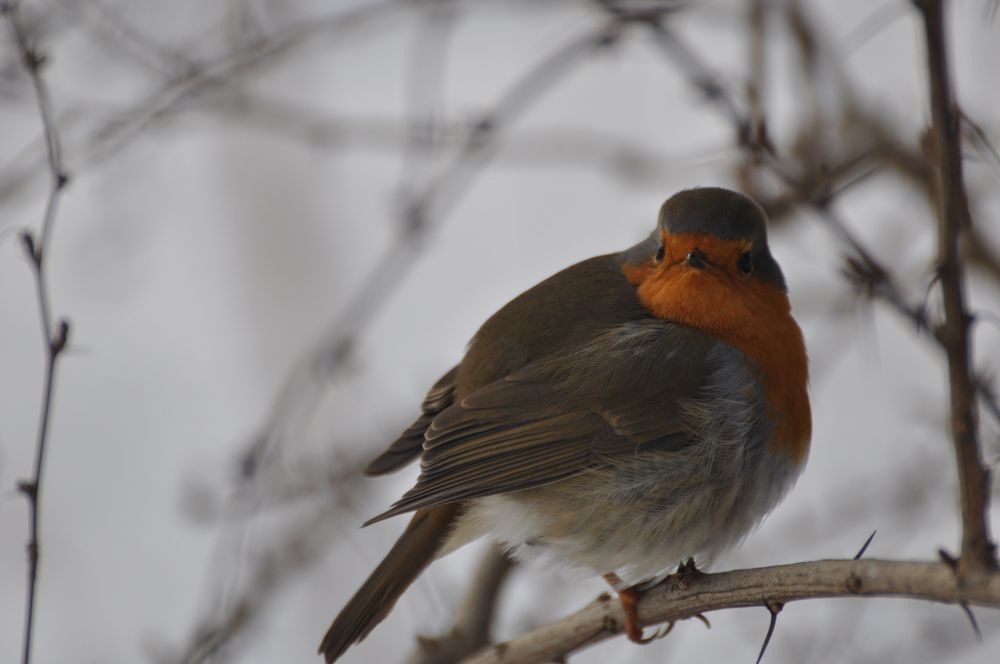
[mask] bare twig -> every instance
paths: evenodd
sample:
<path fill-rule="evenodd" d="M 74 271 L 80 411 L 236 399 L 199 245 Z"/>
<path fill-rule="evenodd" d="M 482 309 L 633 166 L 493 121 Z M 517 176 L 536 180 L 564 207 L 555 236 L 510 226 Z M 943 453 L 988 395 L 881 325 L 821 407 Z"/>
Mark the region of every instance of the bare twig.
<path fill-rule="evenodd" d="M 958 463 L 963 530 L 961 550 L 957 569 L 960 576 L 996 569 L 995 548 L 990 538 L 987 519 L 990 490 L 989 472 L 983 463 L 979 442 L 976 386 L 971 367 L 970 318 L 965 302 L 963 266 L 960 251 L 960 233 L 971 226 L 969 206 L 963 182 L 960 137 L 960 117 L 956 111 L 950 83 L 945 39 L 944 14 L 941 0 L 914 0 L 922 14 L 926 37 L 935 156 L 938 161 L 938 196 L 939 244 L 938 273 L 943 299 L 945 319 L 938 333 L 948 360 L 952 436 Z"/>
<path fill-rule="evenodd" d="M 345 538 L 337 536 L 343 528 L 342 517 L 350 512 L 347 508 L 364 496 L 364 487 L 359 484 L 361 461 L 321 458 L 302 461 L 300 469 L 268 495 L 258 498 L 272 508 L 296 504 L 296 515 L 285 520 L 279 533 L 274 534 L 248 561 L 224 560 L 226 567 L 233 568 L 237 562 L 247 566 L 238 585 L 231 579 L 221 579 L 220 584 L 233 586 L 223 589 L 223 597 L 214 598 L 216 605 L 199 619 L 180 652 L 159 659 L 176 664 L 201 664 L 218 660 L 221 654 L 256 625 L 260 615 L 279 592 L 298 574 L 321 563 L 338 542 L 343 543 Z M 244 519 L 253 516 L 233 510 L 225 519 Z M 245 538 L 240 537 L 238 542 L 243 545 Z"/>
<path fill-rule="evenodd" d="M 598 29 L 568 41 L 527 70 L 492 106 L 492 110 L 471 127 L 454 156 L 429 178 L 424 187 L 408 196 L 401 204 L 398 232 L 385 249 L 335 322 L 320 342 L 303 356 L 273 405 L 270 416 L 244 456 L 243 468 L 253 470 L 290 422 L 303 417 L 320 397 L 320 386 L 338 372 L 350 356 L 359 332 L 378 311 L 379 303 L 388 301 L 388 294 L 401 283 L 431 234 L 466 193 L 476 177 L 494 154 L 506 128 L 534 103 L 543 97 L 585 57 L 614 43 L 620 35 L 622 20 L 614 17 Z M 383 269 L 387 265 L 394 265 L 394 270 Z"/>
<path fill-rule="evenodd" d="M 639 603 L 639 618 L 643 625 L 662 624 L 721 609 L 747 607 L 817 598 L 872 596 L 912 598 L 951 604 L 965 601 L 972 605 L 1000 607 L 1000 573 L 984 573 L 972 584 L 962 584 L 948 565 L 943 563 L 866 560 L 825 560 L 704 575 L 683 585 L 661 584 L 646 592 Z M 469 660 L 467 664 L 540 663 L 563 657 L 620 633 L 625 619 L 621 606 L 606 593 L 585 608 L 565 618 L 496 646 Z"/>
<path fill-rule="evenodd" d="M 62 162 L 58 133 L 52 116 L 47 89 L 39 71 L 46 58 L 39 52 L 22 24 L 19 12 L 19 2 L 0 4 L 0 9 L 6 18 L 26 72 L 33 88 L 43 132 L 51 184 L 38 237 L 30 230 L 23 231 L 20 237 L 35 277 L 38 307 L 46 351 L 46 366 L 36 443 L 34 468 L 31 480 L 19 480 L 18 489 L 28 500 L 30 516 L 29 539 L 27 546 L 28 560 L 28 578 L 24 625 L 22 664 L 30 664 L 40 555 L 40 540 L 41 498 L 45 456 L 53 398 L 57 360 L 69 341 L 70 323 L 63 318 L 53 325 L 50 301 L 45 270 L 48 247 L 61 193 L 69 180 Z"/>
<path fill-rule="evenodd" d="M 333 10 L 326 15 L 297 20 L 276 29 L 265 36 L 234 49 L 217 58 L 193 62 L 163 82 L 137 103 L 122 111 L 103 118 L 83 140 L 77 151 L 88 164 L 96 164 L 113 155 L 149 129 L 175 117 L 218 91 L 233 87 L 243 80 L 246 74 L 276 64 L 321 37 L 334 38 L 350 35 L 378 20 L 387 18 L 415 4 L 405 0 L 377 0 L 355 7 Z M 0 200 L 20 190 L 38 170 L 40 164 L 25 158 L 12 165 L 0 180 Z"/>

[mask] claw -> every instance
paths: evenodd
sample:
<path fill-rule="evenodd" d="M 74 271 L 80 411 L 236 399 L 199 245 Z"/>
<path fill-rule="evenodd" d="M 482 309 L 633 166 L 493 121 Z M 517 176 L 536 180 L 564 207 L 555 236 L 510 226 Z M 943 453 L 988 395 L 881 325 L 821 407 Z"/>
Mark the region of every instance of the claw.
<path fill-rule="evenodd" d="M 675 621 L 671 621 L 664 626 L 661 626 L 648 640 L 658 640 L 668 635 L 672 630 L 675 624 Z"/>

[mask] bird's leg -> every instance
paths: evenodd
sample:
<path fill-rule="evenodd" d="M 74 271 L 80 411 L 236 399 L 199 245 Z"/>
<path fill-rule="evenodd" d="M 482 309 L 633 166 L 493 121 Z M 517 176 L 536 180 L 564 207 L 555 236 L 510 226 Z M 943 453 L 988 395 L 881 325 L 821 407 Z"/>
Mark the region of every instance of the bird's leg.
<path fill-rule="evenodd" d="M 614 572 L 603 575 L 604 579 L 618 594 L 621 605 L 625 615 L 625 631 L 630 641 L 640 644 L 646 644 L 665 634 L 657 634 L 648 638 L 643 638 L 643 629 L 639 622 L 637 606 L 641 593 L 636 587 L 627 587 L 621 579 Z"/>

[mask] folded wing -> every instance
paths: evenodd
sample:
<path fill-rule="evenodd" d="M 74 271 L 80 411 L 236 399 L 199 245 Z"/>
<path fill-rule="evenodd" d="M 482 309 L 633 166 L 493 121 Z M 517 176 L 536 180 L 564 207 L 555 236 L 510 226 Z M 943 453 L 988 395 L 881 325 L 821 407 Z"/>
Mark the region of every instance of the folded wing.
<path fill-rule="evenodd" d="M 622 455 L 637 455 L 648 449 L 671 450 L 698 443 L 685 419 L 684 401 L 702 392 L 710 379 L 712 348 L 720 343 L 682 326 L 651 319 L 619 325 L 571 352 L 537 361 L 476 391 L 433 416 L 423 438 L 420 475 L 415 486 L 388 510 L 367 523 L 371 523 L 413 510 L 545 485 L 585 473 Z"/>

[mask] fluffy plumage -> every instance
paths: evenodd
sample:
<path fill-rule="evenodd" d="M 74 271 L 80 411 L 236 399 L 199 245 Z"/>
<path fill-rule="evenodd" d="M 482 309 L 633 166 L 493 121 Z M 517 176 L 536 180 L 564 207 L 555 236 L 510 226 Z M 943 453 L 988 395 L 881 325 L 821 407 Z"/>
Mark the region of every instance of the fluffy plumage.
<path fill-rule="evenodd" d="M 595 574 L 615 573 L 630 585 L 661 577 L 680 560 L 697 555 L 708 557 L 738 542 L 777 504 L 800 470 L 807 453 L 810 428 L 805 349 L 800 332 L 790 314 L 784 279 L 768 248 L 764 213 L 750 198 L 722 189 L 697 189 L 679 193 L 663 204 L 657 230 L 648 239 L 621 253 L 593 258 L 569 267 L 523 293 L 494 314 L 475 335 L 463 360 L 436 383 L 423 403 L 421 416 L 367 469 L 370 474 L 386 473 L 420 456 L 421 473 L 414 488 L 372 522 L 411 511 L 417 512 L 398 544 L 335 620 L 320 649 L 330 663 L 383 619 L 403 591 L 433 558 L 488 532 L 520 555 L 543 554 Z"/>

